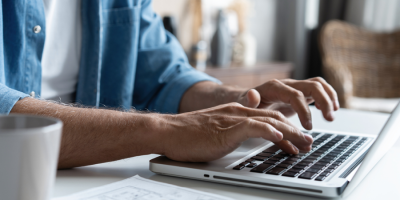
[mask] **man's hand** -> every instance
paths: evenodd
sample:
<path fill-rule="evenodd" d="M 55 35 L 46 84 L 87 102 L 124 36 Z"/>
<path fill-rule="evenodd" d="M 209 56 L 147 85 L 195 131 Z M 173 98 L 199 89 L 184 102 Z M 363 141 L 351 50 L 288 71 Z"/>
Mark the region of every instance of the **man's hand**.
<path fill-rule="evenodd" d="M 256 109 L 245 107 L 238 103 L 230 103 L 203 110 L 175 115 L 159 115 L 163 118 L 162 123 L 157 123 L 157 127 L 162 127 L 159 146 L 162 144 L 163 154 L 171 159 L 179 161 L 201 162 L 215 160 L 222 157 L 236 149 L 243 142 L 249 138 L 262 138 L 276 143 L 280 148 L 289 153 L 296 154 L 300 151 L 310 151 L 313 140 L 310 136 L 304 134 L 294 126 L 289 123 L 285 117 L 280 112 L 262 109 Z"/>
<path fill-rule="evenodd" d="M 253 108 L 260 108 L 279 111 L 287 117 L 297 113 L 304 128 L 308 129 L 312 129 L 311 113 L 307 105 L 315 101 L 317 109 L 321 110 L 325 119 L 329 121 L 334 121 L 334 116 L 333 111 L 339 110 L 339 105 L 337 95 L 335 91 L 324 79 L 318 77 L 300 81 L 291 79 L 281 80 L 273 80 L 269 81 L 264 84 L 243 93 L 239 97 L 238 102 L 246 106 Z"/>

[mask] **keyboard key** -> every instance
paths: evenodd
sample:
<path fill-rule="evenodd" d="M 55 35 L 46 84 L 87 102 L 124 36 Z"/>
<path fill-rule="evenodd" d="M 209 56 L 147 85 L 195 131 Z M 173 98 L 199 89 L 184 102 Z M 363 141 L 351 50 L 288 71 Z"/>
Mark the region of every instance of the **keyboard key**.
<path fill-rule="evenodd" d="M 267 157 L 258 156 L 254 156 L 253 158 L 252 156 L 252 159 L 260 161 L 264 161 L 268 159 Z"/>
<path fill-rule="evenodd" d="M 319 171 L 320 170 L 326 166 L 316 165 L 314 165 L 309 168 L 310 169 L 314 169 Z"/>
<path fill-rule="evenodd" d="M 251 163 L 245 167 L 252 168 L 253 168 L 257 166 L 257 164 L 255 163 Z"/>
<path fill-rule="evenodd" d="M 329 171 L 325 171 L 321 173 L 320 176 L 326 176 L 326 177 L 330 175 L 330 172 Z"/>
<path fill-rule="evenodd" d="M 286 164 L 291 165 L 297 161 L 290 160 L 286 160 L 281 163 L 282 164 Z"/>
<path fill-rule="evenodd" d="M 322 152 L 315 152 L 311 155 L 319 156 L 323 154 Z"/>
<path fill-rule="evenodd" d="M 275 167 L 282 168 L 287 168 L 291 165 L 286 164 L 282 164 L 282 163 L 278 165 Z"/>
<path fill-rule="evenodd" d="M 282 159 L 280 158 L 273 157 L 268 159 L 268 160 L 274 161 L 278 161 Z"/>
<path fill-rule="evenodd" d="M 323 167 L 327 166 L 328 163 L 324 162 L 318 162 L 313 165 L 314 166 L 319 166 Z"/>
<path fill-rule="evenodd" d="M 248 162 L 251 163 L 255 161 L 254 159 L 248 159 L 244 162 Z"/>
<path fill-rule="evenodd" d="M 302 160 L 302 162 L 306 162 L 311 163 L 315 161 L 315 159 L 307 158 L 306 158 Z"/>
<path fill-rule="evenodd" d="M 332 159 L 324 158 L 323 158 L 318 161 L 323 163 L 324 162 L 328 163 L 332 161 Z"/>
<path fill-rule="evenodd" d="M 248 166 L 246 165 L 251 164 L 247 162 L 243 162 L 238 165 Z"/>
<path fill-rule="evenodd" d="M 339 166 L 343 163 L 339 162 L 334 161 L 336 162 L 332 163 L 332 165 Z"/>
<path fill-rule="evenodd" d="M 282 151 L 278 154 L 281 155 L 285 156 L 289 156 L 292 155 L 285 152 Z"/>
<path fill-rule="evenodd" d="M 274 165 L 277 161 L 267 160 L 262 163 L 266 164 L 270 164 Z"/>
<path fill-rule="evenodd" d="M 246 166 L 240 165 L 235 166 L 233 169 L 236 170 L 240 170 L 244 168 Z"/>
<path fill-rule="evenodd" d="M 313 159 L 314 160 L 318 158 L 319 156 L 314 155 L 311 155 L 306 157 L 308 159 Z"/>
<path fill-rule="evenodd" d="M 292 157 L 287 158 L 285 161 L 295 161 L 295 162 L 301 158 Z"/>
<path fill-rule="evenodd" d="M 338 165 L 333 165 L 333 164 L 327 167 L 329 168 L 326 169 L 333 169 L 334 170 L 338 168 Z"/>
<path fill-rule="evenodd" d="M 314 138 L 320 134 L 321 133 L 315 132 L 310 134 L 312 135 L 311 136 Z"/>
<path fill-rule="evenodd" d="M 273 157 L 275 158 L 284 158 L 286 156 L 279 154 L 278 154 Z"/>
<path fill-rule="evenodd" d="M 315 173 L 319 172 L 321 170 L 317 169 L 314 169 L 310 168 L 306 170 L 306 172 Z"/>
<path fill-rule="evenodd" d="M 296 169 L 292 168 L 290 169 L 286 172 L 298 173 L 303 170 L 301 169 Z"/>
<path fill-rule="evenodd" d="M 306 162 L 302 161 L 296 164 L 297 165 L 304 166 L 308 166 L 312 164 L 312 162 Z"/>
<path fill-rule="evenodd" d="M 332 160 L 336 158 L 338 156 L 325 155 L 327 156 L 322 157 L 324 158 Z"/>
<path fill-rule="evenodd" d="M 318 177 L 314 179 L 317 181 L 322 181 L 327 177 L 323 176 L 318 176 Z"/>
<path fill-rule="evenodd" d="M 301 155 L 297 154 L 298 155 L 292 155 L 288 158 L 297 158 L 298 159 L 303 157 L 305 155 Z"/>
<path fill-rule="evenodd" d="M 258 154 L 257 155 L 257 156 L 268 157 L 272 156 L 274 154 L 272 153 L 260 153 Z"/>
<path fill-rule="evenodd" d="M 267 174 L 278 175 L 280 175 L 278 174 L 284 170 L 286 169 L 284 168 L 275 168 L 277 167 L 273 168 L 267 172 Z"/>
<path fill-rule="evenodd" d="M 286 173 L 282 174 L 282 176 L 291 177 L 295 177 L 297 173 L 293 172 L 284 172 Z"/>
<path fill-rule="evenodd" d="M 314 175 L 316 173 L 309 172 L 305 172 L 299 176 L 299 178 L 306 179 L 311 179 Z"/>
<path fill-rule="evenodd" d="M 324 172 L 330 173 L 334 172 L 335 169 L 333 168 L 334 169 L 327 168 L 327 170 L 326 168 Z"/>
<path fill-rule="evenodd" d="M 251 170 L 250 170 L 251 172 L 264 173 L 267 169 L 268 168 L 273 165 L 267 164 L 261 164 L 259 165 Z"/>
<path fill-rule="evenodd" d="M 300 169 L 301 170 L 305 168 L 306 167 L 308 166 L 300 165 L 296 164 L 298 165 L 293 166 L 292 169 Z"/>
<path fill-rule="evenodd" d="M 270 147 L 263 151 L 263 152 L 268 153 L 269 152 L 270 153 L 274 153 L 278 151 L 279 150 L 281 149 L 275 145 L 274 145 Z"/>

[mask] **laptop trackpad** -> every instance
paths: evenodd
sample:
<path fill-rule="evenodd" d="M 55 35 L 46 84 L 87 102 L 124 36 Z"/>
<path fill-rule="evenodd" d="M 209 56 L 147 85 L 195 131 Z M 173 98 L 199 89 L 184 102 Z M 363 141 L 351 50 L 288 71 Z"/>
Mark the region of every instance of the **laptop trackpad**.
<path fill-rule="evenodd" d="M 269 142 L 264 139 L 260 138 L 251 138 L 243 142 L 241 146 L 234 151 L 236 152 L 247 152 L 263 144 Z"/>

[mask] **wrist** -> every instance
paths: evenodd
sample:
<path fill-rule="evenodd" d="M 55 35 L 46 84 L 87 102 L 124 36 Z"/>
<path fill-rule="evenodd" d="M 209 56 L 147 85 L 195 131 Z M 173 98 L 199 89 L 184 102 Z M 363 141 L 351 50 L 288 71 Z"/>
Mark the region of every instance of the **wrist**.
<path fill-rule="evenodd" d="M 135 148 L 134 152 L 139 152 L 140 155 L 155 154 L 159 154 L 163 155 L 165 150 L 164 149 L 164 138 L 166 130 L 166 122 L 165 117 L 167 116 L 163 114 L 153 113 L 144 114 L 142 113 L 135 113 L 130 116 L 130 121 L 133 122 L 131 127 L 128 131 L 129 138 L 137 140 L 134 143 L 137 148 Z M 134 135 L 130 134 L 134 131 Z"/>
<path fill-rule="evenodd" d="M 218 105 L 230 103 L 234 102 L 238 102 L 238 101 L 242 95 L 243 96 L 246 92 L 248 90 L 240 88 L 231 86 L 220 86 L 215 89 L 214 93 L 218 103 L 216 104 Z"/>

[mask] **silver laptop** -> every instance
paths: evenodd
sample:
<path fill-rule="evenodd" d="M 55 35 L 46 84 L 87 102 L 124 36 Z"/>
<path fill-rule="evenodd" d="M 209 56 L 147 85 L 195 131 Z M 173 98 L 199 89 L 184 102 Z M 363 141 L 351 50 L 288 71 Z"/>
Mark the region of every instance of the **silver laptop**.
<path fill-rule="evenodd" d="M 218 160 L 206 163 L 188 163 L 173 161 L 164 156 L 158 157 L 150 161 L 150 170 L 158 174 L 201 180 L 277 191 L 322 197 L 330 197 L 347 196 L 363 179 L 375 165 L 394 144 L 400 136 L 400 107 L 398 104 L 378 136 L 374 137 L 367 135 L 319 130 L 315 130 L 305 133 L 311 135 L 314 139 L 313 147 L 310 152 L 297 155 L 290 155 L 277 148 L 273 143 L 260 139 L 249 139 L 233 152 Z"/>

